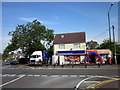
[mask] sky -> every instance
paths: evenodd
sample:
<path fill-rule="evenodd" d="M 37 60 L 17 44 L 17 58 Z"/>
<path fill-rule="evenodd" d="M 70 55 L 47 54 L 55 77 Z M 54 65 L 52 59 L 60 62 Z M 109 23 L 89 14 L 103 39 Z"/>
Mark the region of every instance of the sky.
<path fill-rule="evenodd" d="M 42 25 L 45 25 L 48 29 L 52 29 L 54 30 L 54 34 L 65 33 L 82 32 L 86 32 L 86 41 L 94 40 L 100 43 L 105 39 L 107 39 L 109 38 L 108 29 L 108 16 L 107 16 L 109 8 L 110 8 L 111 2 L 2 2 L 2 38 L 1 36 L 2 42 L 2 47 L 0 52 L 0 54 L 3 50 L 10 42 L 11 37 L 7 34 L 10 32 L 14 30 L 17 25 L 25 24 L 28 22 L 30 22 L 36 19 L 40 21 Z M 111 8 L 110 15 L 111 25 L 114 25 L 115 27 L 115 34 L 117 39 L 118 27 L 118 2 L 114 2 L 114 6 Z"/>

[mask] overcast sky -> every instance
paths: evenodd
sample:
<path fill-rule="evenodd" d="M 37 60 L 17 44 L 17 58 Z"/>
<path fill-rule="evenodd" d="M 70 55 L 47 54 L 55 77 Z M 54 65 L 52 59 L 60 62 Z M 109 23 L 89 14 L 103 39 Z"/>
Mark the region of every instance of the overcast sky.
<path fill-rule="evenodd" d="M 55 34 L 63 33 L 82 32 L 86 32 L 87 41 L 91 40 L 95 40 L 100 43 L 105 39 L 108 39 L 108 18 L 107 14 L 111 4 L 111 2 L 55 2 L 15 2 L 2 2 L 2 48 L 1 52 L 2 52 L 9 42 L 10 38 L 10 36 L 8 36 L 8 33 L 14 30 L 18 23 L 19 24 L 25 24 L 28 22 L 30 22 L 35 19 L 39 20 L 39 21 L 49 29 L 53 29 Z M 117 37 L 118 29 L 118 2 L 115 2 L 110 12 L 111 25 L 114 25 L 115 27 L 115 31 Z"/>

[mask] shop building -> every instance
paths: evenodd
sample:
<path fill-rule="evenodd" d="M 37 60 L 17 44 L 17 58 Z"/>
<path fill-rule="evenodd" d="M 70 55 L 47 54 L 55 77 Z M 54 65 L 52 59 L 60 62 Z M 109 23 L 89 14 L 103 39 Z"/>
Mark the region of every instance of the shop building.
<path fill-rule="evenodd" d="M 113 62 L 112 59 L 112 54 L 111 50 L 107 49 L 97 49 L 95 50 L 86 50 L 86 56 L 84 60 L 84 62 L 92 63 L 96 63 L 96 58 L 100 57 L 99 58 L 103 61 L 101 62 L 105 64 L 105 63 L 107 64 L 111 64 Z M 85 60 L 86 60 L 86 61 L 85 62 Z"/>
<path fill-rule="evenodd" d="M 75 33 L 70 33 L 56 34 L 54 40 L 54 54 L 52 59 L 52 63 L 55 64 L 55 63 L 60 65 L 65 64 L 74 63 L 78 64 L 82 62 L 85 57 L 86 45 L 86 36 L 85 32 L 79 32 Z"/>

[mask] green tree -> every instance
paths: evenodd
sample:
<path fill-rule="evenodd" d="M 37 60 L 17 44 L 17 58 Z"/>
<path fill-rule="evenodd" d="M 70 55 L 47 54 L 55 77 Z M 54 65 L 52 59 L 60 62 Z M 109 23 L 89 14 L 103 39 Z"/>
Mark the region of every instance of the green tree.
<path fill-rule="evenodd" d="M 13 38 L 10 40 L 11 44 L 10 44 L 5 48 L 4 53 L 6 53 L 19 49 L 21 49 L 23 53 L 25 53 L 27 55 L 31 55 L 31 53 L 35 51 L 40 50 L 42 51 L 48 49 L 51 45 L 52 47 L 52 42 L 54 38 L 54 34 L 53 33 L 54 31 L 50 29 L 48 29 L 38 21 L 36 20 L 31 21 L 33 22 L 28 22 L 27 24 L 19 25 L 18 24 L 14 31 L 10 32 L 9 31 L 9 35 Z"/>
<path fill-rule="evenodd" d="M 110 44 L 110 40 L 104 40 L 103 43 L 102 42 L 98 48 L 99 49 L 110 49 L 114 54 L 114 43 L 116 48 L 116 53 L 118 53 L 119 55 L 120 51 L 120 44 L 119 44 L 116 42 L 111 42 Z"/>
<path fill-rule="evenodd" d="M 86 43 L 87 49 L 96 49 L 99 45 L 96 41 L 90 40 L 92 41 L 89 41 Z"/>

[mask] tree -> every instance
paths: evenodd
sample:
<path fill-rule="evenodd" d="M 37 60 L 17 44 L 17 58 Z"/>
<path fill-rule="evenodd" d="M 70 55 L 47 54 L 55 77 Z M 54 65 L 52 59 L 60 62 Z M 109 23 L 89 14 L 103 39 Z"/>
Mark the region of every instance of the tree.
<path fill-rule="evenodd" d="M 120 53 L 120 44 L 119 44 L 116 42 L 111 42 L 110 44 L 110 40 L 104 40 L 103 43 L 102 42 L 98 48 L 99 49 L 110 49 L 114 54 L 114 43 L 116 47 L 116 53 Z"/>
<path fill-rule="evenodd" d="M 31 22 L 26 23 L 28 24 L 18 25 L 17 26 L 14 31 L 10 32 L 9 31 L 9 35 L 13 38 L 10 40 L 11 44 L 10 44 L 5 48 L 4 52 L 7 52 L 5 53 L 9 52 L 19 49 L 21 49 L 23 53 L 25 53 L 27 55 L 31 55 L 31 53 L 35 51 L 40 50 L 42 51 L 48 49 L 51 45 L 52 47 L 52 42 L 54 38 L 54 34 L 53 33 L 54 31 L 50 29 L 46 29 L 46 27 L 40 24 L 42 23 L 38 22 L 40 21 L 34 20 Z M 12 49 L 10 48 L 7 47 L 12 47 Z"/>
<path fill-rule="evenodd" d="M 96 41 L 90 40 L 92 41 L 89 41 L 86 43 L 87 49 L 96 49 L 99 45 Z"/>

